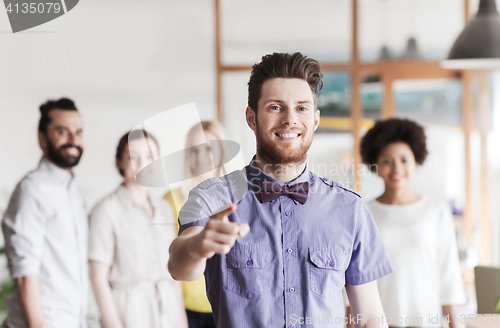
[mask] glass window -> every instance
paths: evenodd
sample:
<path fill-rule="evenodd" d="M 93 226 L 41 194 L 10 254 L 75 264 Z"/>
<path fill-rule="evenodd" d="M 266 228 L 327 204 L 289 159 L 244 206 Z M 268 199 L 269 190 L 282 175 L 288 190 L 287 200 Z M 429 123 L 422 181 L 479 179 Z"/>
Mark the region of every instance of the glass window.
<path fill-rule="evenodd" d="M 323 79 L 323 87 L 318 100 L 318 108 L 321 113 L 320 129 L 326 129 L 330 131 L 343 132 L 350 132 L 352 125 L 350 115 L 351 117 L 351 75 L 349 72 L 341 71 L 325 71 Z"/>
<path fill-rule="evenodd" d="M 383 101 L 384 91 L 384 86 L 381 80 L 381 76 L 377 74 L 375 75 L 366 75 L 362 76 L 362 81 L 360 88 L 361 104 L 363 111 L 363 116 L 364 118 L 376 120 L 381 118 L 381 110 Z"/>
<path fill-rule="evenodd" d="M 295 0 L 255 0 L 251 1 L 243 0 L 222 0 L 220 5 L 222 61 L 224 65 L 252 65 L 260 60 L 263 55 L 275 52 L 294 52 L 299 51 L 321 62 L 346 62 L 351 60 L 352 8 L 351 0 L 311 0 L 307 1 Z"/>
<path fill-rule="evenodd" d="M 431 80 L 398 80 L 393 83 L 393 89 L 395 100 L 395 106 L 396 116 L 407 118 L 420 122 L 446 125 L 451 126 L 460 126 L 462 121 L 461 103 L 462 99 L 462 85 L 460 80 L 444 79 L 435 79 Z"/>

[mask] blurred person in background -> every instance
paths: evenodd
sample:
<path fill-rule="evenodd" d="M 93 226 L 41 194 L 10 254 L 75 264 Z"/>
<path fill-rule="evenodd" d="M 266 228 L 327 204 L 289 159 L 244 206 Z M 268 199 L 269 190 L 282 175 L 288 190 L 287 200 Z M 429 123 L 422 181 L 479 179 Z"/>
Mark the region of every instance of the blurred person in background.
<path fill-rule="evenodd" d="M 88 272 L 87 259 L 88 237 L 88 217 L 82 194 L 75 183 L 72 168 L 78 164 L 83 151 L 82 120 L 73 101 L 65 97 L 58 100 L 50 100 L 40 106 L 41 115 L 38 128 L 38 140 L 43 153 L 38 168 L 23 178 L 15 188 L 2 221 L 2 227 L 10 274 L 15 283 L 16 292 L 9 297 L 6 302 L 7 317 L 6 324 L 8 328 L 53 328 L 86 327 Z"/>
<path fill-rule="evenodd" d="M 116 165 L 124 180 L 118 189 L 99 202 L 92 211 L 90 219 L 90 240 L 89 255 L 92 283 L 97 303 L 100 310 L 103 328 L 187 328 L 186 315 L 184 311 L 180 284 L 172 279 L 167 269 L 168 251 L 170 244 L 176 235 L 175 223 L 171 206 L 164 200 L 151 198 L 147 188 L 136 183 L 136 175 L 154 160 L 150 157 L 150 150 L 154 158 L 158 158 L 159 150 L 157 140 L 150 134 L 145 135 L 144 130 L 133 130 L 122 137 L 118 144 L 116 154 Z"/>
<path fill-rule="evenodd" d="M 190 190 L 206 179 L 222 175 L 221 166 L 223 153 L 213 154 L 210 142 L 212 140 L 225 140 L 225 133 L 221 124 L 215 121 L 202 121 L 201 125 L 197 124 L 191 128 L 188 134 L 186 142 L 185 177 L 187 181 L 180 187 L 170 191 L 165 195 L 165 199 L 169 201 L 175 210 L 176 218 L 178 218 L 179 211 L 186 201 Z M 187 314 L 189 324 L 189 328 L 216 328 L 212 314 L 212 310 L 206 295 L 206 289 L 204 276 L 202 276 L 194 281 L 182 281 L 184 297 L 184 302 Z"/>
<path fill-rule="evenodd" d="M 409 181 L 419 165 L 423 165 L 427 155 L 425 130 L 413 121 L 395 118 L 377 122 L 366 134 L 361 143 L 361 155 L 364 163 L 384 181 L 385 189 L 382 195 L 367 204 L 396 268 L 395 272 L 377 281 L 382 303 L 387 317 L 393 319 L 391 327 L 442 327 L 442 315 L 449 315 L 450 327 L 455 328 L 459 322 L 453 317 L 455 313 L 454 305 L 465 304 L 465 299 L 459 263 L 454 224 L 451 210 L 447 204 L 417 193 L 410 188 Z M 439 321 L 429 322 L 429 317 L 437 317 Z M 411 322 L 402 322 L 398 318 L 409 318 Z M 421 324 L 413 318 L 422 318 Z"/>

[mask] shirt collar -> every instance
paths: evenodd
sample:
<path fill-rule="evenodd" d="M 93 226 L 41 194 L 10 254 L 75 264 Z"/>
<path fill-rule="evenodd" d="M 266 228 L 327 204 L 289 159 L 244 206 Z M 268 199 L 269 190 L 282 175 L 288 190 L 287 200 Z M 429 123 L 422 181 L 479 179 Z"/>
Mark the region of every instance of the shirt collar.
<path fill-rule="evenodd" d="M 282 186 L 286 183 L 284 183 L 270 176 L 265 173 L 258 167 L 255 154 L 247 167 L 247 178 L 249 182 L 249 187 L 255 192 L 260 192 L 262 183 L 265 180 L 273 182 Z M 307 166 L 307 162 L 304 169 L 304 170 L 297 178 L 292 181 L 286 184 L 286 185 L 290 186 L 294 185 L 298 183 L 305 182 L 309 181 L 309 172 Z"/>
<path fill-rule="evenodd" d="M 39 168 L 40 168 L 46 171 L 51 175 L 59 182 L 67 187 L 69 187 L 74 178 L 73 174 L 62 168 L 54 164 L 44 157 L 42 157 L 39 163 Z"/>
<path fill-rule="evenodd" d="M 141 209 L 145 211 L 142 207 L 137 204 L 130 193 L 130 192 L 127 188 L 123 182 L 119 187 L 117 191 L 117 193 L 124 204 L 130 208 L 134 207 L 134 206 Z M 157 204 L 155 199 L 149 195 L 149 199 L 150 199 L 154 214 L 153 216 L 156 216 L 158 204 Z"/>

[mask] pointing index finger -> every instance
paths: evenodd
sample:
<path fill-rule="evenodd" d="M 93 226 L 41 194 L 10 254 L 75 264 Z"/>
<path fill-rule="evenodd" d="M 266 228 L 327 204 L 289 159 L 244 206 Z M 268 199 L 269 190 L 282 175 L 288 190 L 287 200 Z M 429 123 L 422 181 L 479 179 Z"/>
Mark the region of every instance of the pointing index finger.
<path fill-rule="evenodd" d="M 213 218 L 216 219 L 223 221 L 228 221 L 228 216 L 236 211 L 237 207 L 237 205 L 233 203 L 226 209 L 214 215 Z"/>

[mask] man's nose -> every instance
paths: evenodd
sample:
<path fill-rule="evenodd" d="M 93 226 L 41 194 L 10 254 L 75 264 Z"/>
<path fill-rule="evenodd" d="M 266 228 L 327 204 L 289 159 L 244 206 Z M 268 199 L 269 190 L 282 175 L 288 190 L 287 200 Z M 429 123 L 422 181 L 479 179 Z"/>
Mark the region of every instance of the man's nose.
<path fill-rule="evenodd" d="M 288 109 L 284 111 L 283 112 L 281 119 L 281 124 L 288 125 L 293 125 L 297 124 L 297 116 L 294 110 L 292 109 Z"/>
<path fill-rule="evenodd" d="M 83 140 L 81 135 L 77 133 L 71 133 L 71 131 L 68 135 L 68 143 L 69 143 L 75 146 L 80 146 L 81 148 L 83 144 Z"/>

